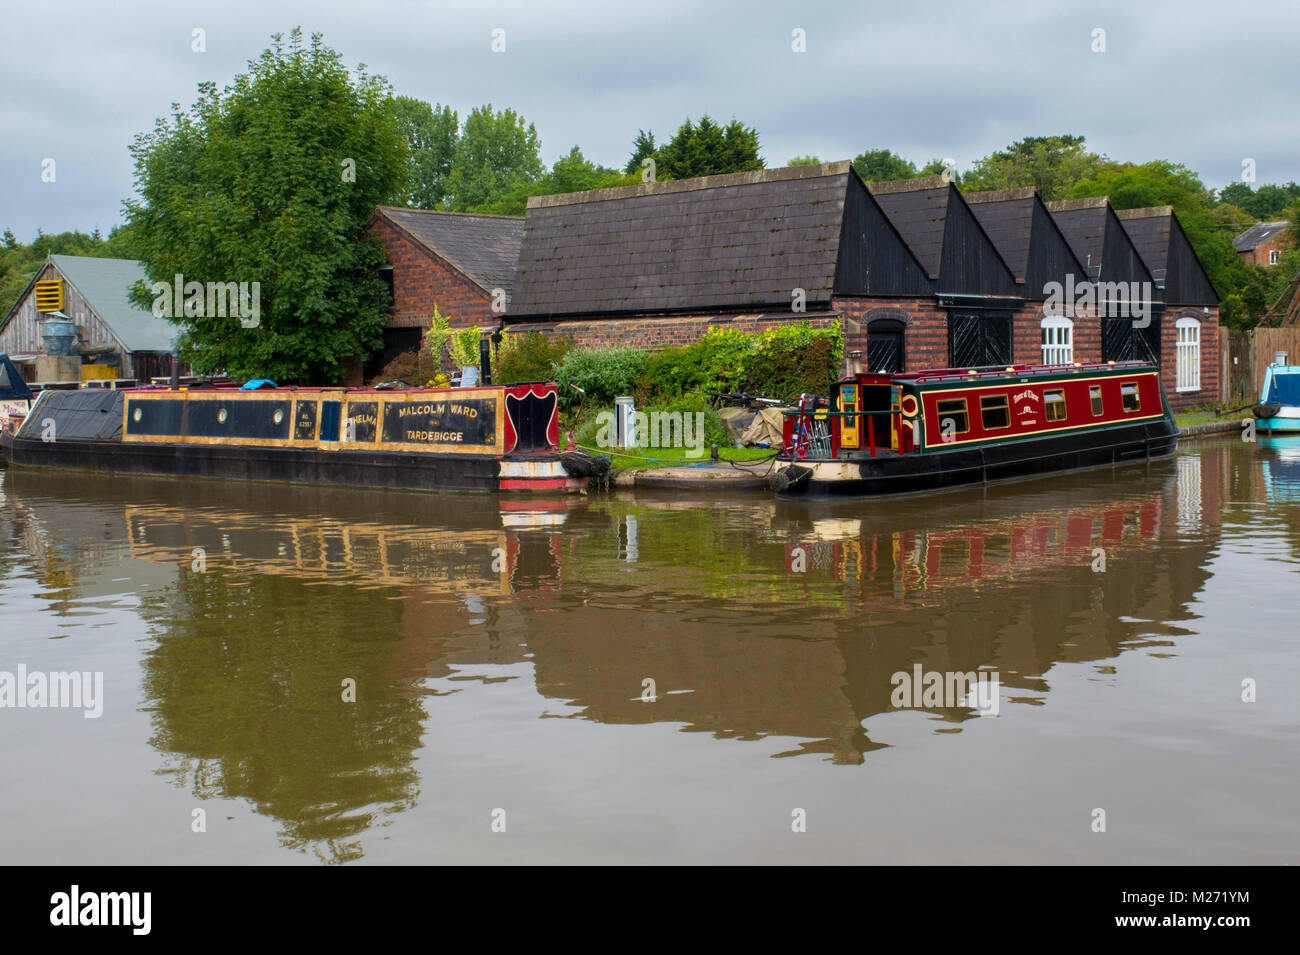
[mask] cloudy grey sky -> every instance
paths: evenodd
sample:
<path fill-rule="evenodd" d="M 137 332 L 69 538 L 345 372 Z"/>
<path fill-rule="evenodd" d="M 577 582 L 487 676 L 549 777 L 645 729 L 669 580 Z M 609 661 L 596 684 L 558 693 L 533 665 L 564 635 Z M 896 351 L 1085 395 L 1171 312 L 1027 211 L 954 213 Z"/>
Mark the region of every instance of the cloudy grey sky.
<path fill-rule="evenodd" d="M 536 125 L 548 164 L 576 143 L 591 160 L 621 167 L 639 127 L 669 136 L 687 115 L 741 120 L 758 128 L 769 167 L 807 153 L 829 160 L 849 158 L 869 147 L 887 147 L 917 162 L 952 156 L 960 168 L 1019 137 L 1067 132 L 1086 135 L 1091 148 L 1117 159 L 1182 161 L 1216 188 L 1240 177 L 1244 157 L 1256 160 L 1259 183 L 1300 180 L 1300 139 L 1294 66 L 1300 7 L 1294 0 L 1253 0 L 1248 4 L 1196 0 L 961 2 L 678 2 L 439 2 L 412 0 L 174 2 L 48 0 L 5 6 L 0 44 L 0 223 L 28 242 L 37 231 L 111 229 L 133 185 L 127 145 L 175 102 L 191 104 L 199 81 L 226 83 L 268 44 L 269 34 L 299 26 L 320 33 L 347 61 L 387 76 L 398 92 L 453 106 L 462 116 L 482 103 L 513 107 Z M 791 33 L 806 30 L 807 53 L 792 53 Z M 491 52 L 491 31 L 506 30 L 506 52 Z M 206 53 L 192 51 L 193 29 L 206 30 Z M 55 182 L 42 182 L 43 160 L 55 159 Z M 1096 29 L 1105 30 L 1105 52 L 1093 52 Z"/>

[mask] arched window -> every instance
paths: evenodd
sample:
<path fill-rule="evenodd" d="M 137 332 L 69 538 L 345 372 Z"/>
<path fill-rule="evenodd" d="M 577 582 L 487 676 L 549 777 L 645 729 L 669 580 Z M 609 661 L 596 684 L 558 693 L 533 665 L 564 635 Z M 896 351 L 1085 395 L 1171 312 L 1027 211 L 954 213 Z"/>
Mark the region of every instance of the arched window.
<path fill-rule="evenodd" d="M 877 318 L 869 321 L 867 328 L 867 347 L 868 359 L 866 371 L 873 373 L 899 373 L 904 371 L 906 366 L 905 353 L 905 341 L 906 327 L 902 321 L 889 318 Z"/>
<path fill-rule="evenodd" d="M 1041 320 L 1042 340 L 1042 364 L 1069 364 L 1073 362 L 1073 321 L 1062 316 L 1047 316 Z"/>
<path fill-rule="evenodd" d="M 1176 392 L 1200 390 L 1200 322 L 1196 318 L 1184 317 L 1176 321 Z"/>

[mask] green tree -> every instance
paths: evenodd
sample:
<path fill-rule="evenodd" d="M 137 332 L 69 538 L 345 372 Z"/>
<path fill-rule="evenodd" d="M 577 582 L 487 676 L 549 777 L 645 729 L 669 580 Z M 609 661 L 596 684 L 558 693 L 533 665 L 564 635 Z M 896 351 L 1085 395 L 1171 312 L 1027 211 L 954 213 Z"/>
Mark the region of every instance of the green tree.
<path fill-rule="evenodd" d="M 471 112 L 457 141 L 449 178 L 450 208 L 460 212 L 483 207 L 495 201 L 511 189 L 540 179 L 544 172 L 544 165 L 539 155 L 540 143 L 534 126 L 508 108 L 496 114 L 489 103 Z"/>
<path fill-rule="evenodd" d="M 595 164 L 585 158 L 576 144 L 567 155 L 557 160 L 547 174 L 537 181 L 519 184 L 488 202 L 466 211 L 519 216 L 525 213 L 528 197 L 585 191 L 639 183 L 639 176 L 625 173 Z"/>
<path fill-rule="evenodd" d="M 1220 190 L 1219 201 L 1237 206 L 1259 221 L 1274 220 L 1284 217 L 1288 208 L 1300 199 L 1300 186 L 1293 182 L 1283 185 L 1265 184 L 1253 189 L 1248 183 L 1234 182 Z"/>
<path fill-rule="evenodd" d="M 762 169 L 765 165 L 759 153 L 760 144 L 756 129 L 746 126 L 734 119 L 722 128 L 706 114 L 695 124 L 688 117 L 674 137 L 655 153 L 656 177 L 661 180 L 677 179 Z"/>
<path fill-rule="evenodd" d="M 1084 136 L 1067 135 L 1028 137 L 977 161 L 971 170 L 962 176 L 962 187 L 969 190 L 995 190 L 1033 186 L 1045 201 L 1066 198 L 1078 181 L 1094 176 L 1109 163 L 1107 157 L 1087 151 Z"/>
<path fill-rule="evenodd" d="M 623 171 L 628 174 L 639 174 L 641 170 L 644 159 L 653 156 L 657 150 L 653 132 L 640 129 L 633 143 L 633 150 L 630 158 Z"/>
<path fill-rule="evenodd" d="M 151 282 L 170 282 L 178 272 L 189 282 L 260 282 L 260 323 L 251 329 L 235 317 L 204 314 L 171 317 L 182 327 L 181 352 L 201 372 L 223 370 L 237 377 L 269 377 L 282 382 L 335 383 L 350 365 L 380 345 L 390 301 L 377 269 L 385 261 L 382 246 L 364 233 L 364 225 L 375 205 L 403 195 L 408 169 L 408 150 L 391 107 L 388 82 L 359 66 L 354 77 L 317 33 L 306 46 L 297 28 L 286 43 L 282 35 L 221 93 L 213 82 L 200 83 L 200 98 L 187 113 L 179 108 L 132 144 L 138 198 L 125 202 L 127 221 Z M 137 289 L 136 300 L 147 307 L 155 300 L 149 289 Z"/>
<path fill-rule="evenodd" d="M 819 157 L 810 155 L 798 156 L 792 158 L 788 161 L 787 166 L 821 165 L 822 161 Z"/>
<path fill-rule="evenodd" d="M 913 163 L 895 154 L 888 149 L 871 149 L 859 154 L 852 162 L 853 168 L 865 182 L 881 182 L 915 178 L 920 174 Z"/>
<path fill-rule="evenodd" d="M 402 204 L 422 209 L 442 209 L 446 207 L 448 184 L 457 141 L 458 115 L 448 106 L 431 106 L 428 102 L 405 96 L 399 96 L 390 101 L 399 125 L 407 141 L 410 157 L 409 185 L 402 198 Z"/>

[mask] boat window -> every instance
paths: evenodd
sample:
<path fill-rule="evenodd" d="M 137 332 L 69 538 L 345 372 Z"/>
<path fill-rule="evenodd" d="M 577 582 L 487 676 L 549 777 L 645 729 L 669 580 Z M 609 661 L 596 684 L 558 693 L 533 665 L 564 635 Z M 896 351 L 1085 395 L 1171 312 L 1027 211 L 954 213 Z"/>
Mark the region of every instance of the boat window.
<path fill-rule="evenodd" d="M 1093 416 L 1101 416 L 1104 412 L 1104 405 L 1101 387 L 1094 385 L 1089 388 L 1091 403 L 1091 408 Z"/>
<path fill-rule="evenodd" d="M 981 401 L 982 426 L 986 430 L 991 430 L 1009 427 L 1010 421 L 1008 396 L 1004 394 L 982 397 Z"/>
<path fill-rule="evenodd" d="M 957 399 L 939 400 L 937 406 L 940 440 L 946 435 L 965 433 L 969 431 L 969 419 L 966 398 Z"/>
<path fill-rule="evenodd" d="M 1138 393 L 1138 386 L 1136 382 L 1129 382 L 1121 384 L 1122 406 L 1124 411 L 1129 412 L 1139 410 L 1140 406 L 1140 399 Z"/>
<path fill-rule="evenodd" d="M 1045 390 L 1044 395 L 1047 422 L 1064 420 L 1067 416 L 1066 403 L 1063 389 Z"/>

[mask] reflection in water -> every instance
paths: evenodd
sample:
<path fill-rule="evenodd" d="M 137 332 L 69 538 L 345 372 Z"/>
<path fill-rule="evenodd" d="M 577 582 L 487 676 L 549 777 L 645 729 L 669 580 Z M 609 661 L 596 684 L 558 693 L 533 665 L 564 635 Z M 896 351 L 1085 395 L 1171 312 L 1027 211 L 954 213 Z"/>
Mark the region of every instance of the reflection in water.
<path fill-rule="evenodd" d="M 143 693 L 163 771 L 198 797 L 239 797 L 276 822 L 283 845 L 336 862 L 360 857 L 365 833 L 422 799 L 416 755 L 440 698 L 463 688 L 468 670 L 512 680 L 528 667 L 540 698 L 533 715 L 575 717 L 608 725 L 664 723 L 724 740 L 788 739 L 773 755 L 822 754 L 836 764 L 858 764 L 895 740 L 870 727 L 890 706 L 891 676 L 899 671 L 999 671 L 1004 705 L 1045 703 L 1057 664 L 1096 661 L 1099 674 L 1127 647 L 1169 647 L 1194 617 L 1190 605 L 1206 584 L 1226 501 L 1293 501 L 1300 497 L 1300 459 L 1278 449 L 1253 456 L 1226 442 L 1198 447 L 1169 462 L 890 502 L 777 502 L 760 497 L 708 502 L 625 496 L 539 502 L 330 489 L 283 488 L 9 472 L 2 480 L 0 573 L 34 575 L 52 609 L 85 595 L 93 570 L 138 561 L 163 573 L 155 586 L 141 587 L 137 612 L 154 637 L 143 655 Z M 962 706 L 931 709 L 936 733 L 958 733 L 975 712 Z M 653 706 L 641 697 L 647 678 L 658 688 Z M 355 681 L 355 702 L 343 702 L 347 681 Z"/>

